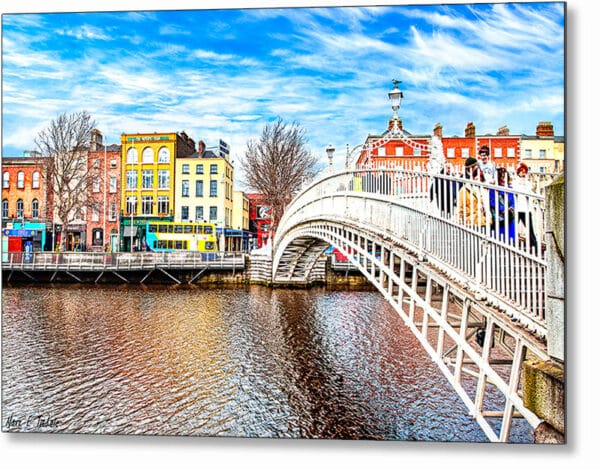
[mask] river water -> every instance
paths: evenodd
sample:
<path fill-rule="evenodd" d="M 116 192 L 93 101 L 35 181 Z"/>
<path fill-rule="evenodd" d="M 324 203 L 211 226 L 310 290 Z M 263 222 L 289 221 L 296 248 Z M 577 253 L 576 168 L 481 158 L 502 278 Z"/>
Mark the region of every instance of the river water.
<path fill-rule="evenodd" d="M 3 431 L 126 434 L 453 441 L 487 441 L 485 434 L 467 413 L 465 406 L 393 309 L 377 292 L 269 289 L 263 287 L 219 288 L 147 286 L 3 288 L 3 362 L 2 427 Z M 523 426 L 516 439 L 531 443 L 531 431 Z"/>

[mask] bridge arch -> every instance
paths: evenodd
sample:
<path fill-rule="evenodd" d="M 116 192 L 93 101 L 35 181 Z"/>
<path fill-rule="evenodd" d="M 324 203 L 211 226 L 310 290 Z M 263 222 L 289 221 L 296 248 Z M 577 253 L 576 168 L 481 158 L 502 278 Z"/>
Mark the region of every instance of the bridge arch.
<path fill-rule="evenodd" d="M 530 277 L 522 285 L 529 289 L 535 284 L 534 275 L 543 276 L 544 262 L 539 256 L 506 243 L 499 243 L 487 234 L 462 226 L 434 211 L 429 195 L 429 174 L 423 172 L 385 169 L 381 170 L 356 170 L 328 176 L 308 187 L 292 202 L 282 219 L 274 240 L 272 275 L 274 283 L 309 282 L 327 246 L 335 246 L 349 259 L 392 305 L 448 379 L 491 441 L 510 441 L 510 430 L 515 420 L 524 420 L 534 428 L 542 421 L 523 405 L 521 375 L 525 356 L 534 356 L 544 360 L 548 359 L 544 342 L 545 323 L 537 305 L 521 293 L 512 298 L 498 281 L 498 276 L 511 277 L 513 264 Z M 509 264 L 497 266 L 498 260 L 505 260 Z M 526 299 L 522 304 L 513 299 Z"/>

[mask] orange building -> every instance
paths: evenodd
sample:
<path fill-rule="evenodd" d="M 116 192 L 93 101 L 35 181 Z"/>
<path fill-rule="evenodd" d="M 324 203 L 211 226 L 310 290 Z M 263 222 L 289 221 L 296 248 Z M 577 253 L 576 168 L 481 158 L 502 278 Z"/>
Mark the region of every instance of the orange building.
<path fill-rule="evenodd" d="M 34 250 L 38 251 L 46 248 L 46 232 L 51 231 L 52 193 L 47 186 L 44 176 L 39 153 L 26 151 L 23 157 L 2 157 L 2 227 L 9 229 L 15 228 L 24 229 L 35 229 L 35 234 L 31 240 Z M 21 251 L 16 249 L 12 251 Z"/>

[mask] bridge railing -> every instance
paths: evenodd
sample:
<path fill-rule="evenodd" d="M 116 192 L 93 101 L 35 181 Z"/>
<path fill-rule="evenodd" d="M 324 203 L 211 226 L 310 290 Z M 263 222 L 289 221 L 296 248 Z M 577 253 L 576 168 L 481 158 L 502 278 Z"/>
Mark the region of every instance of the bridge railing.
<path fill-rule="evenodd" d="M 353 170 L 327 176 L 309 186 L 292 201 L 281 220 L 275 239 L 276 245 L 287 230 L 307 221 L 331 218 L 353 222 L 396 241 L 465 283 L 491 301 L 524 314 L 538 330 L 545 328 L 544 295 L 545 290 L 544 199 L 538 194 L 525 190 L 476 182 L 470 179 L 415 170 L 391 169 Z"/>
<path fill-rule="evenodd" d="M 16 269 L 26 271 L 52 271 L 71 270 L 75 271 L 94 270 L 144 270 L 162 268 L 168 269 L 172 268 L 191 269 L 202 267 L 220 268 L 224 269 L 233 268 L 245 268 L 245 253 L 231 252 L 205 253 L 195 252 L 160 253 L 148 252 L 120 253 L 62 252 L 11 252 L 3 254 L 2 269 Z"/>

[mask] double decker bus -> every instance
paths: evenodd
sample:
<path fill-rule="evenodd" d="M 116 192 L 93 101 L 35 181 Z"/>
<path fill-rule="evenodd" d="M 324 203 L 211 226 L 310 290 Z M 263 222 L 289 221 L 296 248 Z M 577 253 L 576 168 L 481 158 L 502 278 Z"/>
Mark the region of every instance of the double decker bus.
<path fill-rule="evenodd" d="M 147 222 L 146 227 L 146 244 L 149 250 L 155 252 L 171 252 L 186 251 L 208 253 L 214 253 L 218 251 L 218 240 L 216 227 L 214 223 L 174 222 Z"/>

